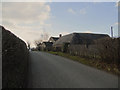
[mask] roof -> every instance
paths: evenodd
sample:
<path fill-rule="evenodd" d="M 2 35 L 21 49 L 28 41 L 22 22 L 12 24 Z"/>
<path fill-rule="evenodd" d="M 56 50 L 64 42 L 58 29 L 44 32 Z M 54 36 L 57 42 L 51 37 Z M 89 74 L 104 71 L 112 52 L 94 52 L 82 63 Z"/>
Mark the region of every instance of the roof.
<path fill-rule="evenodd" d="M 43 42 L 42 45 L 43 43 L 47 46 L 52 46 L 53 43 L 51 42 Z"/>
<path fill-rule="evenodd" d="M 56 41 L 60 38 L 58 37 L 51 37 L 50 40 L 51 38 L 55 41 Z"/>
<path fill-rule="evenodd" d="M 101 39 L 99 38 L 110 37 L 106 34 L 100 34 L 86 33 L 71 33 L 73 34 L 69 34 L 61 37 L 53 44 L 56 45 L 60 45 L 64 43 L 77 44 L 90 44 L 94 42 L 94 40 Z"/>

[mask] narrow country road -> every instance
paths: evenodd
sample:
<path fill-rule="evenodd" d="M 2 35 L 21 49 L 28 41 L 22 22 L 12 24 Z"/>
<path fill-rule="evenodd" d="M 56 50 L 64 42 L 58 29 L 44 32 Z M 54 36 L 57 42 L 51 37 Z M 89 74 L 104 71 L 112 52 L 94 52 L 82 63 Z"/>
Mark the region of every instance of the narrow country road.
<path fill-rule="evenodd" d="M 30 52 L 29 73 L 29 79 L 28 88 L 118 88 L 118 77 L 107 73 L 90 67 L 68 59 L 58 56 L 43 52 L 30 51 L 32 52 Z"/>

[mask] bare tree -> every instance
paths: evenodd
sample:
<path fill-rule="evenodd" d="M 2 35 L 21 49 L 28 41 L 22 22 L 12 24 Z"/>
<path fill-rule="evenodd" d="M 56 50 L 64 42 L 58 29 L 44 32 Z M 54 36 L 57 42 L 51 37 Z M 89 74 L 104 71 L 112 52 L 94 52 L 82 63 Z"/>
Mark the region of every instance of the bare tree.
<path fill-rule="evenodd" d="M 41 38 L 40 40 L 35 40 L 34 43 L 36 47 L 37 50 L 40 50 L 40 46 L 42 42 Z"/>
<path fill-rule="evenodd" d="M 44 33 L 44 38 L 42 39 L 47 40 L 49 37 L 48 33 Z"/>
<path fill-rule="evenodd" d="M 37 50 L 40 50 L 41 48 L 40 46 L 42 43 L 44 39 L 45 41 L 48 40 L 49 36 L 50 35 L 46 32 L 44 32 L 44 33 L 40 35 L 40 39 L 34 41 L 34 43 L 36 47 Z"/>
<path fill-rule="evenodd" d="M 45 31 L 42 35 L 41 33 L 40 39 L 41 37 L 41 40 L 48 40 L 49 36 L 50 35 L 46 32 Z"/>
<path fill-rule="evenodd" d="M 37 48 L 42 42 L 42 40 L 35 40 L 34 43 Z"/>

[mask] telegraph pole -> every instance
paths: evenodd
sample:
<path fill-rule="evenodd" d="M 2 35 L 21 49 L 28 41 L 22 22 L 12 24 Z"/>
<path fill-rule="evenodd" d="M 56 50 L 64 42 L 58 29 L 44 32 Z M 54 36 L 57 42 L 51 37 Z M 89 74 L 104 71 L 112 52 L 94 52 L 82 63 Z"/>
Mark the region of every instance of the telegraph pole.
<path fill-rule="evenodd" d="M 113 39 L 113 27 L 111 25 L 111 36 Z"/>

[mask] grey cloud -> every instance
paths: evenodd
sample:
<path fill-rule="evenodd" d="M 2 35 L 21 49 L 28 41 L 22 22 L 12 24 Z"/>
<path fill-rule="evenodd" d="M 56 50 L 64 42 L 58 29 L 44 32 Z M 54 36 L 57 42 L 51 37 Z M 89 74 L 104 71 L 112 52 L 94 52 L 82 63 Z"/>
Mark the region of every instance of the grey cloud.
<path fill-rule="evenodd" d="M 50 18 L 50 13 L 51 9 L 49 5 L 49 4 L 42 2 L 14 2 L 12 3 L 8 2 L 4 2 L 2 5 L 2 16 L 3 14 L 2 18 L 3 26 L 5 26 L 5 28 L 7 28 L 13 32 L 18 36 L 22 38 L 23 40 L 32 42 L 38 38 L 41 38 L 40 35 L 45 33 L 42 32 L 44 31 L 43 28 L 50 27 L 51 25 L 45 22 Z M 47 33 L 49 33 L 48 31 Z M 45 39 L 44 37 L 43 39 Z"/>

